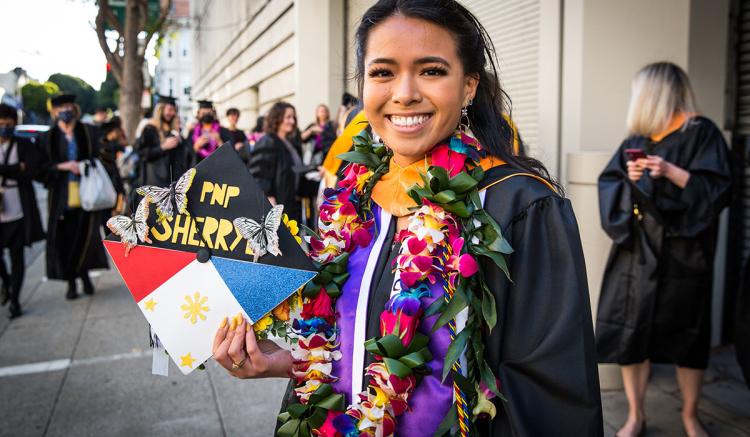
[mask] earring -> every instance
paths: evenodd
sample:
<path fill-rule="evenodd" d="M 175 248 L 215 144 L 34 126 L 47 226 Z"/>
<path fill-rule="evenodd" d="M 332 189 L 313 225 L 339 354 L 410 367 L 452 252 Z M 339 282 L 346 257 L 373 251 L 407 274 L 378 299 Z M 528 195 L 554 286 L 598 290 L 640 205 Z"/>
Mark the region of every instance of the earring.
<path fill-rule="evenodd" d="M 470 119 L 468 115 L 468 107 L 474 102 L 471 98 L 466 105 L 461 110 L 461 114 L 458 127 L 458 130 L 464 133 L 468 133 L 470 129 L 471 125 Z"/>

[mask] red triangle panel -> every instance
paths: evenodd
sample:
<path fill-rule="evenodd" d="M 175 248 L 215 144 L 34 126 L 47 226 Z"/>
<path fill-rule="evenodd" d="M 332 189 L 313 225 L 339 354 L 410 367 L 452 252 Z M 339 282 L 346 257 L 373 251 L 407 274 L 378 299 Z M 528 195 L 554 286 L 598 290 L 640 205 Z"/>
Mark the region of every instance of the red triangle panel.
<path fill-rule="evenodd" d="M 131 250 L 127 258 L 125 255 L 125 248 L 122 242 L 104 240 L 104 244 L 124 281 L 137 303 L 160 286 L 197 258 L 196 253 L 186 252 L 140 245 Z"/>

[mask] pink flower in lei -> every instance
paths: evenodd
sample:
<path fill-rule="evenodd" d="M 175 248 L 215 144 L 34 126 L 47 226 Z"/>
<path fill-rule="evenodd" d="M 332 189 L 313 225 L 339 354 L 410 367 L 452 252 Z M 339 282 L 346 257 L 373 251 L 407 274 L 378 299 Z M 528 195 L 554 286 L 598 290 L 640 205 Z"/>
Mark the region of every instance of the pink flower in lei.
<path fill-rule="evenodd" d="M 453 177 L 462 172 L 464 169 L 467 156 L 464 154 L 451 150 L 447 144 L 436 146 L 432 153 L 432 165 L 442 167 L 446 169 L 450 177 Z"/>

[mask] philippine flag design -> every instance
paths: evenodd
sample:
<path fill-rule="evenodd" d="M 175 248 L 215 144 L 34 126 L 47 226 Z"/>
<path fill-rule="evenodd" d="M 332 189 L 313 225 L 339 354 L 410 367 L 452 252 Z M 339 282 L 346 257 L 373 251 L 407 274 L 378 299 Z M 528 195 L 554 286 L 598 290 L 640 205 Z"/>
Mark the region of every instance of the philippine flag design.
<path fill-rule="evenodd" d="M 212 356 L 211 349 L 214 336 L 223 318 L 241 314 L 251 323 L 257 321 L 289 296 L 288 286 L 302 286 L 314 276 L 314 272 L 267 265 L 219 257 L 213 257 L 204 263 L 197 261 L 195 253 L 138 245 L 126 258 L 123 243 L 106 240 L 104 244 L 139 307 L 173 360 L 183 374 L 188 374 Z"/>

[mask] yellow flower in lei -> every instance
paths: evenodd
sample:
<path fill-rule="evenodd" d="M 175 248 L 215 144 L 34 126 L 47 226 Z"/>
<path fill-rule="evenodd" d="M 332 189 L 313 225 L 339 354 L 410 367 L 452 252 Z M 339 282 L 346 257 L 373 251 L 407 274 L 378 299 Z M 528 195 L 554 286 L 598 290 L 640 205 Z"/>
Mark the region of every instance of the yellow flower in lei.
<path fill-rule="evenodd" d="M 262 318 L 253 325 L 253 329 L 255 333 L 265 331 L 267 328 L 271 326 L 273 322 L 273 318 L 269 315 L 266 315 L 266 316 Z"/>
<path fill-rule="evenodd" d="M 302 244 L 302 239 L 298 236 L 299 230 L 298 224 L 296 220 L 290 220 L 286 214 L 283 214 L 283 222 L 291 234 L 294 237 L 298 244 Z"/>

